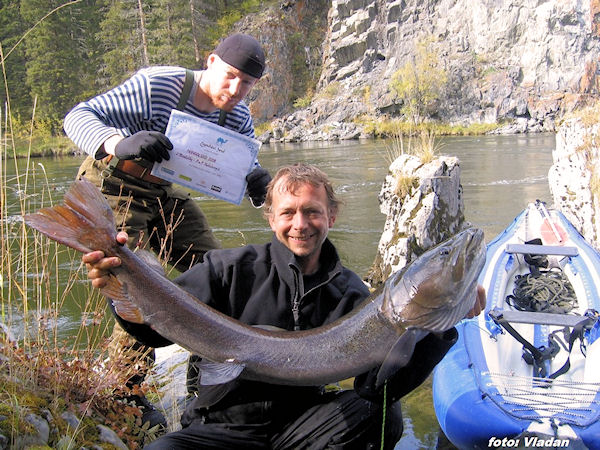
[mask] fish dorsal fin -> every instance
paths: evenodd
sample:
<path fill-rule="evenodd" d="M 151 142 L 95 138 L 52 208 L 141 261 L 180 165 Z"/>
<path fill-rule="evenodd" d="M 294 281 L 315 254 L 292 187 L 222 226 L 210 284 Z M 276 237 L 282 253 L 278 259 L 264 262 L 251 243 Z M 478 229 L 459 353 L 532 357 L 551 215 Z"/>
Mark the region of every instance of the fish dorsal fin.
<path fill-rule="evenodd" d="M 147 250 L 139 249 L 135 252 L 136 256 L 137 256 L 151 268 L 164 277 L 165 273 L 164 267 L 163 267 L 158 259 L 155 254 Z"/>
<path fill-rule="evenodd" d="M 130 299 L 128 294 L 127 285 L 121 282 L 112 274 L 108 279 L 107 285 L 101 289 L 102 294 L 112 303 L 116 313 L 126 321 L 138 324 L 144 323 L 142 312 L 140 310 Z"/>
<path fill-rule="evenodd" d="M 382 386 L 385 381 L 396 373 L 400 369 L 408 364 L 413 354 L 416 344 L 429 333 L 427 331 L 411 328 L 403 333 L 389 351 L 378 371 L 376 383 L 376 388 Z"/>
<path fill-rule="evenodd" d="M 232 362 L 218 363 L 203 360 L 197 365 L 200 370 L 200 385 L 213 385 L 224 384 L 236 379 L 244 369 L 245 365 Z"/>

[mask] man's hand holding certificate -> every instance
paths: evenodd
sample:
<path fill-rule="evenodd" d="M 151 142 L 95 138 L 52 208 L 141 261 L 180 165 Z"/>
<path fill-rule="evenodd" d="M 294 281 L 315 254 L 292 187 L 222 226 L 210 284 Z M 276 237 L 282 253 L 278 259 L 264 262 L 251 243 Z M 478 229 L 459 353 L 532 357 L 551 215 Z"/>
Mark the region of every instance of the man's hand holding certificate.
<path fill-rule="evenodd" d="M 169 160 L 155 163 L 151 173 L 163 179 L 238 205 L 241 203 L 246 189 L 246 176 L 253 168 L 261 143 L 256 140 L 180 111 L 173 110 L 165 133 L 173 145 Z"/>

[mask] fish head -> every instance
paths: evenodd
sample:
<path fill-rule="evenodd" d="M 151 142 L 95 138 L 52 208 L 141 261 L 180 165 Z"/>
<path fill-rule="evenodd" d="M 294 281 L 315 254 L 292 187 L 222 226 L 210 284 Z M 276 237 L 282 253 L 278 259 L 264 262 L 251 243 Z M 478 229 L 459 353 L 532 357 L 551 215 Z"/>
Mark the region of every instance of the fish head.
<path fill-rule="evenodd" d="M 417 328 L 435 332 L 441 332 L 451 328 L 471 310 L 475 302 L 478 276 L 484 265 L 486 252 L 482 230 L 475 228 L 468 228 L 435 247 L 428 250 L 400 271 L 395 273 L 386 281 L 383 291 L 384 296 L 381 308 L 382 313 L 397 329 Z"/>

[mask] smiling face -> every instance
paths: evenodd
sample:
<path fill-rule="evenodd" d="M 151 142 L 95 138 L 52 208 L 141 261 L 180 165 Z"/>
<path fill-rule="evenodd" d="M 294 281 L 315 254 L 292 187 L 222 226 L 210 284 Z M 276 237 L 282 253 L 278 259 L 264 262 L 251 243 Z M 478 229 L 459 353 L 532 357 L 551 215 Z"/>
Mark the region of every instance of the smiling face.
<path fill-rule="evenodd" d="M 207 100 L 211 103 L 213 108 L 221 109 L 230 112 L 250 91 L 256 83 L 258 79 L 251 76 L 228 64 L 215 54 L 211 54 L 207 60 L 207 69 L 203 77 L 201 84 L 201 90 L 204 94 Z"/>
<path fill-rule="evenodd" d="M 268 217 L 269 223 L 278 240 L 294 253 L 301 265 L 301 269 L 304 274 L 312 274 L 318 269 L 318 265 L 321 247 L 327 236 L 329 230 L 335 222 L 336 215 L 332 212 L 328 202 L 327 192 L 322 184 L 315 186 L 309 183 L 303 183 L 293 187 L 287 185 L 284 177 L 279 179 L 273 187 L 271 212 Z"/>

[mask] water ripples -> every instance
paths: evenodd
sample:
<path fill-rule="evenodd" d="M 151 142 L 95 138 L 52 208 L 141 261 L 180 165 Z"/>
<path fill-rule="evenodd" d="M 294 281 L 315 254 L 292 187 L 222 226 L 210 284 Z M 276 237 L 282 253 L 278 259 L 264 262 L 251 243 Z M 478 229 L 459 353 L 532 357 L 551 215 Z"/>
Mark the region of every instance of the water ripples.
<path fill-rule="evenodd" d="M 547 182 L 547 176 L 541 175 L 536 176 L 514 179 L 508 179 L 494 180 L 486 182 L 462 182 L 462 186 L 477 186 L 481 187 L 490 186 L 521 185 L 533 185 Z"/>

